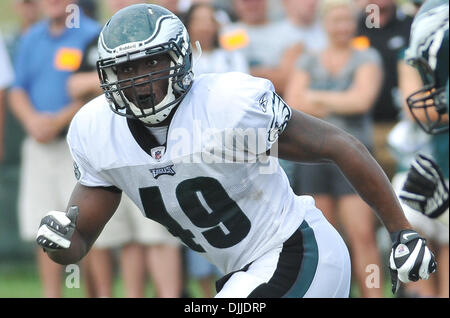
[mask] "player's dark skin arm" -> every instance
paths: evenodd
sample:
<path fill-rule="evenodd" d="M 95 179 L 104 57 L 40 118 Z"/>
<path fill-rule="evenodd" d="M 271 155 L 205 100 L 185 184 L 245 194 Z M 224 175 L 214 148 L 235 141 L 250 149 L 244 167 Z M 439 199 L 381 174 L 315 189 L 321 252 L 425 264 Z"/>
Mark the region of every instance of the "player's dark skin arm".
<path fill-rule="evenodd" d="M 77 184 L 73 191 L 68 205 L 69 207 L 75 205 L 79 207 L 79 212 L 74 234 L 71 239 L 71 244 L 69 248 L 52 252 L 48 252 L 49 257 L 57 263 L 64 265 L 76 263 L 85 256 L 105 226 L 116 210 L 121 200 L 121 193 L 117 193 L 100 188 L 92 188 Z"/>
<path fill-rule="evenodd" d="M 365 146 L 354 137 L 339 129 L 323 121 L 303 113 L 293 110 L 293 114 L 286 129 L 279 137 L 279 157 L 288 160 L 302 162 L 321 162 L 332 161 L 338 166 L 359 194 L 376 212 L 390 233 L 411 228 L 404 215 L 403 211 L 387 177 L 382 169 L 368 151 Z M 356 218 L 359 211 L 355 211 Z"/>

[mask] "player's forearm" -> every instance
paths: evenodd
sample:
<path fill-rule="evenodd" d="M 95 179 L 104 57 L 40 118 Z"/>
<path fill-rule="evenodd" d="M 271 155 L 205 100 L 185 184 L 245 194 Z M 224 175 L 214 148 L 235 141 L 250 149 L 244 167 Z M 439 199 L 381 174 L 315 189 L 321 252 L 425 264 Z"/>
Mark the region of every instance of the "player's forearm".
<path fill-rule="evenodd" d="M 78 262 L 86 255 L 90 248 L 86 241 L 85 241 L 76 229 L 71 239 L 71 246 L 67 249 L 63 249 L 55 251 L 48 251 L 47 253 L 50 258 L 55 262 L 59 264 L 64 265 L 73 264 Z"/>
<path fill-rule="evenodd" d="M 360 195 L 376 212 L 390 233 L 411 227 L 406 219 L 399 202 L 385 173 L 368 151 L 357 139 L 345 133 L 332 136 L 330 142 L 334 144 L 336 150 L 332 153 L 331 158 L 339 167 Z"/>

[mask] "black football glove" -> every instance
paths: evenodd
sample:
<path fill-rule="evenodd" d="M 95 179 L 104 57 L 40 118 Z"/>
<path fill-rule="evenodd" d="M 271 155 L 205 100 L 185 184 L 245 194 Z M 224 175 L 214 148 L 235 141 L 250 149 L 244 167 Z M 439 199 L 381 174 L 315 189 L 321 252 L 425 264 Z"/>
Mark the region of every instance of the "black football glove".
<path fill-rule="evenodd" d="M 444 178 L 437 164 L 432 159 L 420 154 L 419 154 L 411 165 L 406 181 L 401 191 L 399 196 L 403 203 L 427 216 L 431 218 L 437 218 L 449 209 L 449 191 Z"/>
<path fill-rule="evenodd" d="M 428 279 L 429 275 L 430 274 L 436 271 L 437 264 L 433 254 L 426 245 L 426 241 L 424 238 L 420 237 L 418 233 L 412 230 L 404 230 L 398 232 L 392 233 L 391 237 L 393 244 L 390 256 L 390 268 L 392 287 L 392 291 L 395 295 L 400 285 L 398 281 L 399 280 L 404 283 L 421 279 Z"/>
<path fill-rule="evenodd" d="M 70 247 L 71 242 L 70 240 L 75 230 L 78 214 L 78 206 L 71 206 L 67 213 L 58 211 L 52 211 L 42 218 L 36 239 L 37 244 L 41 246 L 46 251 L 54 251 L 62 249 L 66 249 Z"/>

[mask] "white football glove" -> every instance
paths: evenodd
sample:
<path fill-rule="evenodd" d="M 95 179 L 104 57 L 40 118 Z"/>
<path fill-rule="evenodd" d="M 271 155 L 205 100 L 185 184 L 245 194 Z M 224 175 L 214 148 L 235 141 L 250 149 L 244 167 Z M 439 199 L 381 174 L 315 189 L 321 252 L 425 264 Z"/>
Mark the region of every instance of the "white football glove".
<path fill-rule="evenodd" d="M 437 164 L 432 159 L 420 154 L 419 154 L 411 165 L 406 181 L 401 191 L 399 196 L 403 203 L 404 203 L 413 209 L 431 218 L 438 218 L 449 209 L 449 191 L 445 180 Z"/>
<path fill-rule="evenodd" d="M 403 230 L 403 231 L 392 233 L 391 237 L 393 244 L 390 256 L 390 268 L 392 287 L 392 291 L 395 295 L 400 285 L 397 280 L 399 280 L 404 283 L 421 279 L 428 279 L 429 275 L 430 274 L 436 271 L 437 264 L 433 254 L 426 245 L 426 241 L 424 238 L 420 237 L 418 233 L 412 230 Z"/>
<path fill-rule="evenodd" d="M 78 214 L 78 206 L 71 206 L 67 213 L 58 211 L 52 211 L 42 218 L 39 229 L 37 234 L 36 241 L 45 251 L 54 251 L 62 249 L 66 249 L 70 247 L 71 242 L 70 240 L 75 230 Z"/>

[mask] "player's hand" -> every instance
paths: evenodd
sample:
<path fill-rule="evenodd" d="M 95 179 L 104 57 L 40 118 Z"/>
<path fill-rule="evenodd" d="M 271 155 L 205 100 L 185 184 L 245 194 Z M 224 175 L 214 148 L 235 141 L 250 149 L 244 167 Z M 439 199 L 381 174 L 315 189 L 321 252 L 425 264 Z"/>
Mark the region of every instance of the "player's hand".
<path fill-rule="evenodd" d="M 422 213 L 431 218 L 437 218 L 449 208 L 449 191 L 444 178 L 437 164 L 432 159 L 420 154 L 419 154 L 411 165 L 410 169 L 408 173 L 407 179 L 399 196 L 403 203 L 404 203 L 413 209 Z"/>
<path fill-rule="evenodd" d="M 71 242 L 70 240 L 75 230 L 78 214 L 78 206 L 71 206 L 67 213 L 58 211 L 50 211 L 41 221 L 36 240 L 39 245 L 46 251 L 54 251 L 62 249 L 66 249 L 70 247 Z"/>
<path fill-rule="evenodd" d="M 399 280 L 404 283 L 421 279 L 428 279 L 430 273 L 435 272 L 437 265 L 435 258 L 433 254 L 426 245 L 426 241 L 424 238 L 420 237 L 418 233 L 412 230 L 403 230 L 403 231 L 392 233 L 391 237 L 393 244 L 390 256 L 390 268 L 392 287 L 392 291 L 395 295 L 400 285 L 398 281 Z"/>

